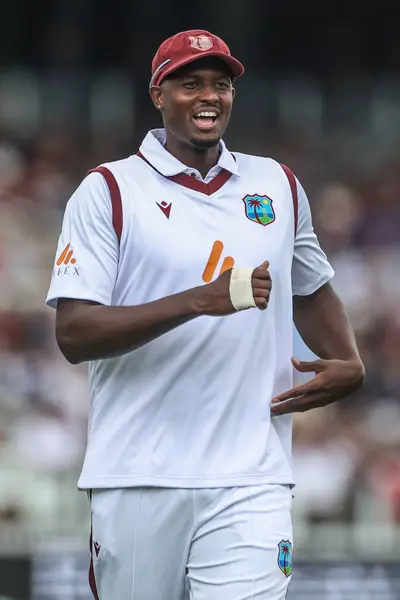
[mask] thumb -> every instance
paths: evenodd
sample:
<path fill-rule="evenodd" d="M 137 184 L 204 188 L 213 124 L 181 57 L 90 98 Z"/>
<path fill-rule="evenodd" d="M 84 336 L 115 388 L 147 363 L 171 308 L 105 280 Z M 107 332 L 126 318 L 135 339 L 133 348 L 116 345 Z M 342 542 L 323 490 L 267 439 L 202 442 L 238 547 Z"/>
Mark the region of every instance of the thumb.
<path fill-rule="evenodd" d="M 319 360 L 313 361 L 300 361 L 294 357 L 291 359 L 294 367 L 297 371 L 302 373 L 319 372 L 323 369 L 323 361 Z"/>
<path fill-rule="evenodd" d="M 261 269 L 268 270 L 270 264 L 269 261 L 265 261 L 258 267 L 256 268 Z"/>

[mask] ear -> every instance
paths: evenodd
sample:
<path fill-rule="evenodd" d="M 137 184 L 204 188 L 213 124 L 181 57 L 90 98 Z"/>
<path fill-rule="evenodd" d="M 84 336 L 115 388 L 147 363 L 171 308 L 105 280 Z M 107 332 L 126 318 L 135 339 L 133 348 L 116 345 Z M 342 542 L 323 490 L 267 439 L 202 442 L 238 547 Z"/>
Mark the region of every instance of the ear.
<path fill-rule="evenodd" d="M 163 99 L 163 93 L 161 87 L 157 86 L 152 86 L 150 89 L 150 95 L 152 99 L 153 103 L 156 108 L 156 109 L 160 110 L 162 109 Z"/>
<path fill-rule="evenodd" d="M 232 88 L 232 98 L 234 99 L 236 95 L 236 90 L 233 86 Z"/>

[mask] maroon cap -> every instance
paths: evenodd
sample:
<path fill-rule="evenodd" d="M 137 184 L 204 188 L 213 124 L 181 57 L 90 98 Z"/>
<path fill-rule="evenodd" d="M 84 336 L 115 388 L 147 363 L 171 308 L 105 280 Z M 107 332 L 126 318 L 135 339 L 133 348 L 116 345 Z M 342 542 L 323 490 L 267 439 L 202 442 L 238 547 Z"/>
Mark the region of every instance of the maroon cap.
<path fill-rule="evenodd" d="M 202 58 L 210 56 L 218 57 L 226 63 L 230 69 L 234 78 L 241 76 L 244 72 L 244 68 L 242 64 L 232 56 L 228 46 L 222 39 L 205 30 L 188 30 L 177 34 L 169 38 L 161 44 L 152 62 L 152 77 L 150 82 L 150 86 L 158 86 L 170 74 L 181 67 Z"/>

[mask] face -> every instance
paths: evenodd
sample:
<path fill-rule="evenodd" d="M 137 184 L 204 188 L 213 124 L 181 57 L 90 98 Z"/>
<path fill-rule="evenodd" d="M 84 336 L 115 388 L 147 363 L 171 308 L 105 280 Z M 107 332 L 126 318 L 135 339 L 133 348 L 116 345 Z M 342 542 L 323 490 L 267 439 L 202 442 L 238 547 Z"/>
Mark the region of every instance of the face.
<path fill-rule="evenodd" d="M 156 107 L 161 109 L 166 130 L 178 140 L 200 150 L 210 148 L 218 144 L 228 125 L 234 97 L 234 90 L 229 72 L 223 62 L 217 59 L 203 59 L 191 64 L 175 72 L 158 87 L 152 88 L 151 93 L 153 101 Z"/>

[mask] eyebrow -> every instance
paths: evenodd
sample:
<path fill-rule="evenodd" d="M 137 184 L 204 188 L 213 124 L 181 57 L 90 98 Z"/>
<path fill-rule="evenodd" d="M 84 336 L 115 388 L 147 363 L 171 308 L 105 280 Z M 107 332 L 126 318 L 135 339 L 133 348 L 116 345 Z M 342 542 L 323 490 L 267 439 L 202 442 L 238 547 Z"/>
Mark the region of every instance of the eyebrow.
<path fill-rule="evenodd" d="M 197 73 L 199 72 L 193 71 L 189 71 L 185 73 L 176 77 L 176 79 L 182 79 L 190 77 L 193 78 L 197 79 L 201 79 L 203 77 Z M 232 80 L 232 78 L 228 73 L 224 73 L 220 72 L 222 73 L 216 75 L 214 79 L 222 79 L 226 78 L 227 79 Z"/>

